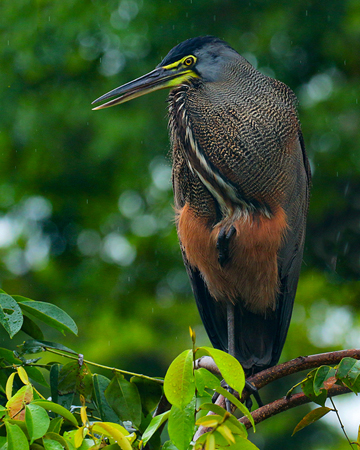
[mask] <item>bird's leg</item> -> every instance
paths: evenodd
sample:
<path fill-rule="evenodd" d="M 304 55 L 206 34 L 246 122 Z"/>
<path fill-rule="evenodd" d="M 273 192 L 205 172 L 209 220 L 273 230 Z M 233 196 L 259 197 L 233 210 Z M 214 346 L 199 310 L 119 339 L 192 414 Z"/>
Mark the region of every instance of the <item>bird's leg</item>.
<path fill-rule="evenodd" d="M 228 339 L 228 352 L 231 356 L 236 357 L 235 354 L 235 317 L 234 304 L 231 302 L 227 302 L 227 317 Z M 248 381 L 245 381 L 245 388 L 249 391 L 250 395 L 253 395 L 258 404 L 259 407 L 263 406 L 263 403 L 260 397 L 259 393 L 257 389 L 253 384 Z M 253 403 L 250 396 L 249 396 L 245 403 L 250 412 Z M 225 399 L 226 407 L 227 411 L 231 413 L 231 402 L 227 399 Z M 233 393 L 233 388 L 228 387 L 229 392 Z"/>
<path fill-rule="evenodd" d="M 231 356 L 235 357 L 235 322 L 234 305 L 231 301 L 227 302 L 227 318 L 228 340 L 228 352 Z M 227 411 L 231 413 L 231 402 L 227 399 L 225 399 Z M 233 390 L 229 385 L 228 390 L 231 394 L 233 394 Z M 232 228 L 235 230 L 233 226 Z M 228 234 L 229 234 L 231 230 L 230 230 Z"/>
<path fill-rule="evenodd" d="M 250 382 L 246 380 L 245 383 L 245 388 L 249 391 L 250 395 L 247 399 L 246 398 L 245 404 L 249 411 L 251 411 L 252 405 L 253 403 L 250 396 L 253 395 L 258 404 L 259 407 L 265 406 L 264 405 L 262 401 L 257 388 Z"/>
<path fill-rule="evenodd" d="M 222 267 L 228 262 L 229 258 L 229 248 L 230 240 L 232 237 L 236 232 L 235 226 L 231 226 L 228 232 L 227 232 L 225 227 L 221 228 L 220 232 L 219 233 L 216 246 L 219 254 L 218 255 L 218 259 L 219 263 Z"/>

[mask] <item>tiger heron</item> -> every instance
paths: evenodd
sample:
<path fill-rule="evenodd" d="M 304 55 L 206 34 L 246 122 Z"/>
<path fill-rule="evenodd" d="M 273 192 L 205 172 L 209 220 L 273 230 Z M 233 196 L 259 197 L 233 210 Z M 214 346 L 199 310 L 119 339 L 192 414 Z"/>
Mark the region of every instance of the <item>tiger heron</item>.
<path fill-rule="evenodd" d="M 93 109 L 101 109 L 120 104 L 159 89 L 170 88 L 169 102 L 169 127 L 172 146 L 172 179 L 176 212 L 176 225 L 183 257 L 203 324 L 214 347 L 228 352 L 237 358 L 248 376 L 278 363 L 288 330 L 302 261 L 311 174 L 296 109 L 296 97 L 288 86 L 257 71 L 252 65 L 225 42 L 212 36 L 191 38 L 174 47 L 153 71 L 98 98 L 93 103 L 117 97 Z"/>

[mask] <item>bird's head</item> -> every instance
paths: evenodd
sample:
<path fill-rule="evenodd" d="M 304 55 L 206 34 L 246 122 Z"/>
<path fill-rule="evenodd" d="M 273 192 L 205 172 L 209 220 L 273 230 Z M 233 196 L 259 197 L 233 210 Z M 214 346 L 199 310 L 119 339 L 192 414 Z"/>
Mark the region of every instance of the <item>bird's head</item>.
<path fill-rule="evenodd" d="M 109 92 L 96 99 L 93 103 L 97 103 L 110 98 L 117 97 L 93 109 L 95 110 L 102 109 L 126 102 L 135 98 L 157 90 L 168 88 L 174 88 L 195 79 L 199 79 L 203 82 L 207 82 L 218 81 L 222 76 L 224 69 L 227 64 L 235 59 L 241 58 L 239 54 L 223 41 L 213 36 L 206 36 L 189 39 L 175 46 L 157 67 L 152 71 Z"/>

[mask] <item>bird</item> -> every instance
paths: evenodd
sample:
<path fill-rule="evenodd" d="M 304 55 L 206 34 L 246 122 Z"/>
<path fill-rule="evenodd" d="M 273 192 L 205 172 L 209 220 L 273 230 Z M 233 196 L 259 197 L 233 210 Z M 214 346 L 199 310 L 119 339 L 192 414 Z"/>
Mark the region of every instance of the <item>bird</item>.
<path fill-rule="evenodd" d="M 161 89 L 170 89 L 168 100 L 169 132 L 172 149 L 172 180 L 177 232 L 183 259 L 202 321 L 213 346 L 234 356 L 241 364 L 247 377 L 277 364 L 283 348 L 289 327 L 302 262 L 311 180 L 311 173 L 298 116 L 296 96 L 287 85 L 261 73 L 226 42 L 214 36 L 202 36 L 188 39 L 175 46 L 154 70 L 99 97 L 93 103 L 108 101 L 92 109 L 97 110 L 114 106 Z"/>

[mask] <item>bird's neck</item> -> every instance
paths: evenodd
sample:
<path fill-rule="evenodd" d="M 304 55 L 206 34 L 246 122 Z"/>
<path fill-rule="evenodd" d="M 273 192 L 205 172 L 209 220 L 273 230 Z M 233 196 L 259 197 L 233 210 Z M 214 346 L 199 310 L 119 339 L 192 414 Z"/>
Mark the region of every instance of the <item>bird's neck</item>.
<path fill-rule="evenodd" d="M 197 141 L 194 135 L 192 122 L 197 119 L 191 116 L 187 108 L 187 102 L 191 100 L 195 89 L 201 89 L 201 86 L 184 85 L 172 90 L 169 97 L 169 129 L 172 142 L 181 154 L 191 173 L 199 179 L 202 184 L 210 193 L 215 200 L 223 218 L 238 216 L 247 216 L 251 213 L 256 212 L 263 214 L 268 218 L 271 214 L 269 208 L 253 199 L 248 199 L 239 192 L 239 187 L 234 184 L 221 170 L 212 163 L 209 157 L 201 146 Z M 172 156 L 176 159 L 176 155 Z"/>

